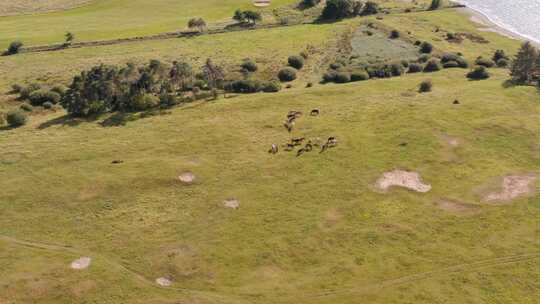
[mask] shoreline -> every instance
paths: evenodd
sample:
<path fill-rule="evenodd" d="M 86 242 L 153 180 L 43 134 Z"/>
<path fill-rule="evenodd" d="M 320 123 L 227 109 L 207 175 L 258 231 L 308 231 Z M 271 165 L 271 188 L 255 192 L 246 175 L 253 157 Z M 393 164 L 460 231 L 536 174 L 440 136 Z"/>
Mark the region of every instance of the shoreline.
<path fill-rule="evenodd" d="M 540 47 L 540 41 L 531 38 L 526 35 L 520 33 L 506 28 L 502 25 L 494 21 L 486 14 L 478 10 L 465 5 L 465 6 L 457 10 L 469 16 L 469 20 L 477 24 L 480 31 L 493 32 L 505 37 L 515 40 L 524 41 L 522 42 L 528 41 L 536 47 Z M 458 1 L 454 1 L 455 3 L 462 4 Z"/>

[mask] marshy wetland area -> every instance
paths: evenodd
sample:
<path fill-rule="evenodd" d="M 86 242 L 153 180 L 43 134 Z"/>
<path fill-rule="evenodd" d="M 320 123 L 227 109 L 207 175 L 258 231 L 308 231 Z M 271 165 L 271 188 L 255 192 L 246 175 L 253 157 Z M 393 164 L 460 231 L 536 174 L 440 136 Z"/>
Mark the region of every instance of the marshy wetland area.
<path fill-rule="evenodd" d="M 0 3 L 0 155 L 0 304 L 36 303 L 253 304 L 297 303 L 534 304 L 540 300 L 540 56 L 536 44 L 490 29 L 496 25 L 476 22 L 462 5 L 448 1 L 426 0 L 274 0 L 270 1 L 162 0 L 13 0 Z"/>

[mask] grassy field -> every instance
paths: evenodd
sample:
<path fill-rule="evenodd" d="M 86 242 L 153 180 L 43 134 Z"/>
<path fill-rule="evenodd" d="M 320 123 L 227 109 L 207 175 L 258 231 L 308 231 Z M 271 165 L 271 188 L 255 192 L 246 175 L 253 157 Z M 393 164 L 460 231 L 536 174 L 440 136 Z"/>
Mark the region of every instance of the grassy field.
<path fill-rule="evenodd" d="M 334 24 L 308 25 L 195 38 L 143 42 L 0 58 L 1 89 L 5 92 L 11 83 L 41 79 L 47 82 L 66 81 L 77 72 L 97 63 L 143 62 L 154 57 L 168 62 L 181 57 L 198 63 L 210 56 L 230 68 L 245 57 L 255 58 L 269 75 L 285 62 L 286 57 L 311 45 L 318 50 L 293 88 L 274 94 L 237 95 L 211 102 L 198 102 L 172 109 L 162 115 L 136 119 L 118 127 L 106 127 L 111 115 L 92 121 L 72 120 L 62 112 L 46 112 L 31 116 L 29 125 L 0 132 L 0 303 L 325 303 L 535 303 L 540 296 L 540 225 L 540 197 L 536 194 L 501 205 L 486 204 L 481 198 L 503 175 L 540 173 L 540 107 L 538 91 L 532 87 L 506 87 L 507 69 L 491 69 L 492 77 L 484 81 L 467 81 L 463 68 L 341 85 L 317 85 L 305 89 L 306 81 L 319 78 L 342 33 L 366 19 L 358 19 Z M 385 16 L 381 22 L 404 33 L 411 31 L 409 39 L 433 41 L 437 50 L 461 51 L 470 60 L 502 48 L 512 55 L 520 42 L 478 30 L 456 10 Z M 301 116 L 292 135 L 299 137 L 337 137 L 340 145 L 324 153 L 313 152 L 297 158 L 292 152 L 266 153 L 272 143 L 285 143 L 290 137 L 281 125 L 289 110 L 309 111 L 320 107 L 320 117 Z M 375 181 L 384 173 L 395 168 L 417 171 L 433 190 L 424 194 L 393 188 L 385 194 L 373 190 Z M 491 42 L 483 44 L 465 40 L 459 45 L 443 40 L 444 30 L 479 34 Z M 441 209 L 437 203 L 442 199 L 467 203 L 474 212 Z M 90 268 L 75 272 L 68 264 L 83 255 L 93 258 Z M 435 83 L 432 93 L 417 94 L 418 84 L 427 78 Z M 176 177 L 187 170 L 196 175 L 196 183 L 185 186 Z M 158 277 L 172 278 L 173 286 L 160 289 L 153 281 Z M 240 209 L 223 208 L 224 199 L 237 198 Z M 2 106 L 13 106 L 12 96 L 3 96 Z M 449 144 L 449 138 L 457 139 L 458 145 Z M 124 161 L 114 166 L 112 160 Z"/>
<path fill-rule="evenodd" d="M 244 9 L 253 8 L 251 1 L 239 0 L 230 0 L 226 1 L 210 0 L 193 1 L 187 0 L 96 0 L 90 4 L 74 9 L 38 15 L 31 15 L 0 17 L 0 45 L 7 45 L 12 41 L 21 39 L 27 46 L 62 42 L 67 31 L 73 32 L 79 41 L 125 38 L 186 29 L 189 18 L 202 17 L 208 22 L 225 21 L 230 20 L 235 10 L 239 8 Z M 272 7 L 293 3 L 293 0 L 272 0 Z"/>

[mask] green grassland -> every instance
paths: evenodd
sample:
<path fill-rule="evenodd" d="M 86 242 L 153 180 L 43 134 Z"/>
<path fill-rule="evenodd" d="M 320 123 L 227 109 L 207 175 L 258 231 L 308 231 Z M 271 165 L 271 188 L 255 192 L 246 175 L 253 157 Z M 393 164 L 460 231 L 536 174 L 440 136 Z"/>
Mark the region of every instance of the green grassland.
<path fill-rule="evenodd" d="M 341 85 L 317 85 L 305 89 L 305 82 L 318 78 L 337 51 L 341 35 L 369 19 L 361 18 L 333 24 L 296 26 L 276 29 L 78 49 L 0 57 L 1 89 L 5 92 L 11 83 L 28 81 L 65 82 L 77 72 L 98 63 L 144 62 L 154 57 L 168 62 L 182 57 L 197 63 L 211 56 L 231 70 L 242 58 L 251 57 L 265 67 L 259 77 L 267 77 L 283 64 L 287 56 L 312 46 L 317 50 L 293 88 L 274 94 L 236 95 L 210 102 L 196 102 L 166 111 L 162 115 L 136 119 L 118 127 L 104 127 L 111 115 L 88 121 L 68 119 L 62 111 L 33 114 L 27 126 L 0 132 L 0 303 L 479 303 L 535 303 L 540 296 L 540 225 L 540 200 L 537 194 L 502 205 L 482 204 L 480 188 L 507 174 L 539 172 L 540 98 L 535 87 L 506 87 L 507 69 L 491 69 L 492 77 L 484 81 L 467 81 L 463 68 Z M 520 42 L 478 30 L 460 12 L 448 11 L 387 15 L 380 22 L 403 33 L 410 31 L 409 39 L 432 41 L 437 50 L 460 51 L 470 60 L 502 48 L 512 55 Z M 292 135 L 310 137 L 337 137 L 340 145 L 324 153 L 311 152 L 301 157 L 283 151 L 274 156 L 266 152 L 272 143 L 285 143 L 290 137 L 281 125 L 288 110 L 308 111 L 320 107 L 321 116 L 300 118 Z M 395 168 L 417 170 L 434 189 L 425 194 L 399 189 L 380 194 L 372 188 L 379 175 Z M 442 197 L 477 205 L 477 214 L 461 214 L 439 209 L 435 203 Z M 438 28 L 449 31 L 475 33 L 491 41 L 487 45 L 465 40 L 460 44 L 447 42 Z M 69 270 L 69 262 L 81 256 L 93 257 L 92 265 L 84 271 Z M 181 184 L 176 177 L 183 171 L 192 171 L 198 179 L 191 185 Z M 418 83 L 430 78 L 435 86 L 431 93 L 417 94 Z M 159 288 L 153 280 L 164 275 L 173 278 L 172 288 Z M 232 197 L 241 201 L 239 210 L 223 208 L 222 201 Z M 3 95 L 2 107 L 14 106 L 13 96 Z M 459 147 L 448 146 L 444 135 L 459 139 Z M 123 164 L 111 165 L 112 160 L 124 160 Z"/>
<path fill-rule="evenodd" d="M 214 0 L 200 0 L 196 1 L 186 0 L 96 0 L 90 4 L 70 10 L 34 15 L 0 17 L 0 45 L 5 45 L 15 40 L 21 40 L 27 45 L 36 45 L 62 42 L 67 31 L 73 32 L 80 41 L 112 39 L 148 35 L 185 29 L 189 19 L 195 17 L 203 17 L 207 22 L 226 21 L 230 19 L 236 9 L 242 9 L 253 8 L 251 1 L 237 0 L 218 1 Z M 290 0 L 272 0 L 272 7 L 294 3 Z"/>

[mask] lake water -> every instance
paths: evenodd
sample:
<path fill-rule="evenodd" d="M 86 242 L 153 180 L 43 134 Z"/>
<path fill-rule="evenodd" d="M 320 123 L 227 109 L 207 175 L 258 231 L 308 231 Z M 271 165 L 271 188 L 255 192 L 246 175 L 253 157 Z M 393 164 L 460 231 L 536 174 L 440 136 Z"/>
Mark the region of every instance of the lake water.
<path fill-rule="evenodd" d="M 504 28 L 538 43 L 540 43 L 540 0 L 456 0 L 454 1 L 464 4 L 488 17 L 491 21 Z"/>

